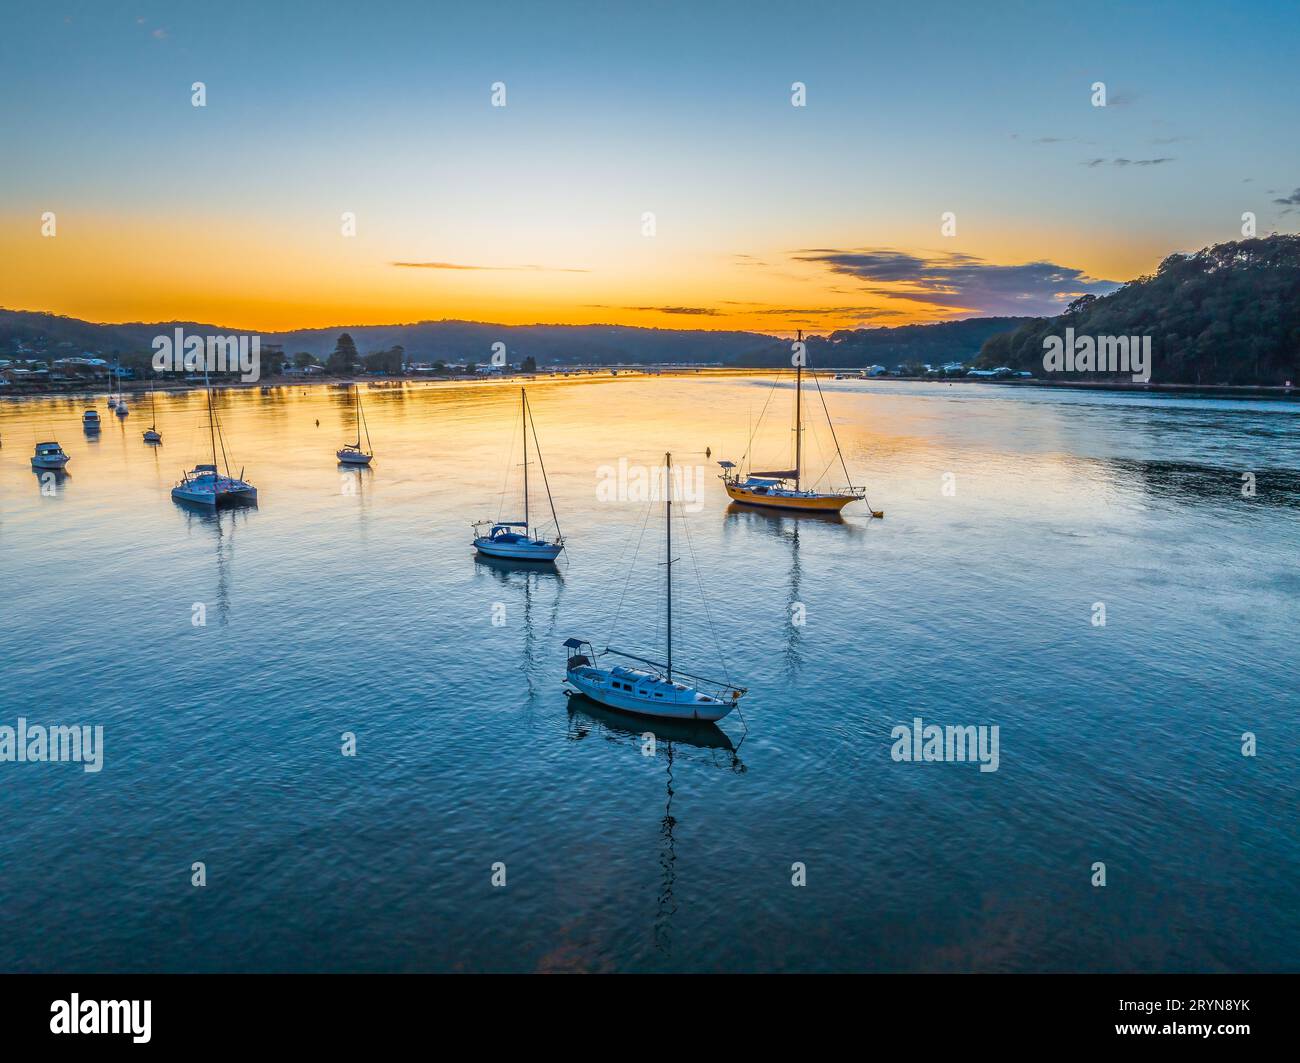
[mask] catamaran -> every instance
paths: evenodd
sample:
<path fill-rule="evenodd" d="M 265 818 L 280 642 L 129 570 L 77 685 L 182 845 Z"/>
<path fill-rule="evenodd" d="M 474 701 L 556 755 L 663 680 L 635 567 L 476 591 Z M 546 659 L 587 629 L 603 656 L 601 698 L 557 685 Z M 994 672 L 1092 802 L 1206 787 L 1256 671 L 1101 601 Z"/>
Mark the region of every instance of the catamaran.
<path fill-rule="evenodd" d="M 351 465 L 369 465 L 373 458 L 373 453 L 367 426 L 364 417 L 358 388 L 354 385 L 356 396 L 357 426 L 357 439 L 355 443 L 346 445 L 336 452 L 337 459 L 341 463 Z M 366 450 L 361 450 L 361 437 L 364 429 L 366 440 Z"/>
<path fill-rule="evenodd" d="M 159 443 L 162 439 L 161 435 L 156 428 L 156 410 L 155 395 L 152 389 L 150 393 L 151 405 L 151 425 L 143 434 L 143 441 L 147 443 Z"/>
<path fill-rule="evenodd" d="M 853 487 L 823 396 L 822 403 L 840 466 L 843 470 L 847 485 L 843 490 L 824 492 L 804 489 L 802 393 L 802 371 L 805 358 L 801 355 L 795 362 L 795 447 L 793 468 L 763 471 L 752 471 L 742 480 L 739 469 L 746 462 L 743 456 L 740 463 L 724 460 L 717 462 L 723 471 L 720 475 L 729 498 L 743 504 L 809 512 L 839 512 L 849 503 L 867 498 L 865 487 Z M 883 511 L 869 510 L 872 517 L 883 518 Z M 820 386 L 813 372 L 813 380 L 821 397 Z M 802 346 L 802 333 L 800 329 L 797 339 Z"/>
<path fill-rule="evenodd" d="M 709 679 L 674 669 L 672 653 L 673 588 L 671 454 L 667 454 L 665 463 L 667 487 L 665 497 L 666 548 L 666 636 L 665 661 L 659 662 L 608 647 L 598 655 L 589 641 L 570 637 L 563 644 L 567 651 L 565 681 L 583 695 L 605 706 L 634 714 L 679 720 L 716 721 L 730 713 L 747 691 L 727 680 Z M 596 662 L 599 656 L 611 656 L 633 663 L 599 667 Z"/>
<path fill-rule="evenodd" d="M 56 441 L 37 442 L 31 461 L 32 468 L 39 469 L 62 470 L 68 463 L 70 458 Z"/>
<path fill-rule="evenodd" d="M 256 504 L 257 490 L 242 479 L 243 469 L 238 478 L 231 476 L 218 420 L 213 405 L 211 389 L 206 380 L 209 427 L 212 447 L 212 463 L 197 465 L 174 486 L 171 492 L 173 500 L 216 508 L 223 505 L 242 504 Z M 218 474 L 217 455 L 219 439 L 222 458 L 226 469 L 226 476 Z"/>
<path fill-rule="evenodd" d="M 553 562 L 564 548 L 564 544 L 548 483 L 525 389 L 521 389 L 523 443 L 523 521 L 477 521 L 472 526 L 476 532 L 485 527 L 490 529 L 487 534 L 476 534 L 473 544 L 477 552 L 486 556 L 518 561 Z M 530 426 L 555 529 L 555 538 L 547 539 L 533 534 L 530 520 L 528 438 Z"/>

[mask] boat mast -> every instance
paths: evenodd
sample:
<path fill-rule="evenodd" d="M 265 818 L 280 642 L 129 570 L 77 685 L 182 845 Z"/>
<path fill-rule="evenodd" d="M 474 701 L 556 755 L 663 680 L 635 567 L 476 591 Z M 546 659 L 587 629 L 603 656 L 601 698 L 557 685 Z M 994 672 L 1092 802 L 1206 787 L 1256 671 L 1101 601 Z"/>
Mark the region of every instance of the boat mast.
<path fill-rule="evenodd" d="M 521 387 L 521 408 L 523 443 L 524 497 L 525 535 L 529 536 L 528 482 L 527 419 L 528 410 L 527 409 L 526 390 Z"/>
<path fill-rule="evenodd" d="M 804 353 L 802 338 L 802 331 L 798 329 L 798 348 L 796 352 L 796 430 L 795 477 L 796 491 L 800 490 L 801 466 L 801 436 L 802 432 L 801 419 L 801 375 Z"/>
<path fill-rule="evenodd" d="M 215 430 L 215 422 L 210 383 L 207 372 L 205 370 L 205 387 L 207 395 L 210 433 L 212 446 L 212 460 L 215 473 L 217 466 L 217 454 Z"/>
<path fill-rule="evenodd" d="M 666 453 L 666 528 L 667 614 L 666 630 L 667 638 L 666 664 L 668 682 L 672 681 L 672 588 L 671 569 L 672 563 L 671 514 L 672 501 L 671 496 L 672 477 L 671 466 L 671 453 Z"/>
<path fill-rule="evenodd" d="M 357 406 L 361 427 L 364 428 L 366 440 L 366 454 L 373 454 L 373 449 L 368 430 L 368 425 L 365 420 L 360 398 L 358 385 L 357 398 Z M 360 431 L 358 434 L 358 447 L 360 440 Z"/>
<path fill-rule="evenodd" d="M 355 445 L 355 449 L 360 450 L 361 434 L 361 412 L 359 392 L 359 387 L 354 382 L 354 392 L 356 400 L 357 426 L 357 439 Z"/>
<path fill-rule="evenodd" d="M 528 415 L 525 427 L 526 433 L 530 425 L 534 444 L 534 448 L 543 477 L 543 482 L 547 494 L 549 506 L 556 531 L 556 542 L 561 544 L 563 538 L 554 504 L 553 497 L 549 489 L 549 482 L 541 452 L 540 443 L 537 437 L 535 419 L 531 415 L 531 409 L 527 404 L 526 391 L 524 397 L 524 404 Z"/>

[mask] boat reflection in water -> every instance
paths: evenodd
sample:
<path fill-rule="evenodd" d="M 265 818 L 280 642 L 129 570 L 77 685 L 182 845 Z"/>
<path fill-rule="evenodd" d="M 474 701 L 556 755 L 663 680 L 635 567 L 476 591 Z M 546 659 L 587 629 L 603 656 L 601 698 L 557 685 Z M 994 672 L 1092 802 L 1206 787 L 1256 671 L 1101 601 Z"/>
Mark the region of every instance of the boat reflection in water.
<path fill-rule="evenodd" d="M 550 661 L 538 660 L 534 613 L 534 592 L 546 585 L 555 587 L 554 594 L 542 594 L 542 608 L 546 609 L 548 596 L 549 608 L 543 620 L 549 639 L 556 627 L 564 575 L 558 566 L 548 561 L 509 560 L 476 553 L 474 557 L 476 571 L 480 571 L 506 588 L 522 590 L 522 624 L 523 638 L 518 667 L 527 687 L 526 701 L 530 708 L 538 705 L 541 698 L 553 688 L 549 682 L 539 684 L 533 673 L 550 671 Z"/>
<path fill-rule="evenodd" d="M 648 747 L 665 760 L 665 801 L 659 829 L 660 847 L 658 859 L 662 874 L 657 895 L 653 930 L 656 949 L 665 954 L 671 953 L 672 918 L 676 913 L 676 829 L 679 822 L 673 808 L 675 789 L 674 763 L 679 753 L 692 749 L 704 751 L 708 756 L 692 758 L 696 762 L 742 774 L 747 770 L 739 756 L 739 749 L 745 738 L 734 744 L 728 734 L 714 722 L 658 719 L 636 719 L 618 711 L 609 709 L 578 692 L 566 691 L 569 699 L 569 738 L 576 742 L 596 734 L 613 743 L 634 745 L 643 756 Z M 648 746 L 652 734 L 654 746 Z"/>
<path fill-rule="evenodd" d="M 216 583 L 214 597 L 217 623 L 221 626 L 228 625 L 231 611 L 230 581 L 236 531 L 241 524 L 246 524 L 256 510 L 253 506 L 218 510 L 209 505 L 190 503 L 178 500 L 178 509 L 186 515 L 186 528 L 191 536 L 211 533 L 215 547 Z"/>

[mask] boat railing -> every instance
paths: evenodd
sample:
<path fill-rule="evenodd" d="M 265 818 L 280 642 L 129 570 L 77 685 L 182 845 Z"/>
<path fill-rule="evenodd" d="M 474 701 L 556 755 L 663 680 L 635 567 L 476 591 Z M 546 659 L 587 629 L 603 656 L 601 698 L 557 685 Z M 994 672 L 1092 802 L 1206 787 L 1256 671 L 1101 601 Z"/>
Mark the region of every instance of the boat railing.
<path fill-rule="evenodd" d="M 747 688 L 739 687 L 727 681 L 697 675 L 674 669 L 672 673 L 672 677 L 689 679 L 697 684 L 704 684 L 720 692 L 719 696 L 733 700 L 737 700 L 747 692 Z M 666 674 L 669 668 L 665 663 L 644 658 L 607 646 L 603 653 L 609 654 L 651 666 Z"/>

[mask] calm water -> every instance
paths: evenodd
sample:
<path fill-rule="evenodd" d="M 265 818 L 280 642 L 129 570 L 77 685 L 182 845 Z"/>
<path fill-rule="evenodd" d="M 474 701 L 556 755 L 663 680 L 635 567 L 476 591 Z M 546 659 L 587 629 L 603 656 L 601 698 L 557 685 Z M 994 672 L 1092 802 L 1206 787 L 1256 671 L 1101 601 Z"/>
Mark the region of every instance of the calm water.
<path fill-rule="evenodd" d="M 769 396 L 760 461 L 787 455 L 789 394 L 760 379 L 600 379 L 539 384 L 529 391 L 570 559 L 553 574 L 524 573 L 475 561 L 468 523 L 516 510 L 509 449 L 519 393 L 507 384 L 364 391 L 377 458 L 372 472 L 341 474 L 332 457 L 354 423 L 345 391 L 292 388 L 219 396 L 232 461 L 261 491 L 261 508 L 203 517 L 173 504 L 167 489 L 206 446 L 201 394 L 165 396 L 157 408 L 163 446 L 144 446 L 145 405 L 86 439 L 77 401 L 0 403 L 0 651 L 5 667 L 0 722 L 103 724 L 105 768 L 93 775 L 72 764 L 0 764 L 0 970 L 1295 970 L 1300 950 L 1297 817 L 1300 591 L 1300 407 L 1292 404 L 903 384 L 826 383 L 826 398 L 848 461 L 885 521 L 850 506 L 843 524 L 732 511 L 703 453 L 735 458 Z M 563 639 L 573 634 L 655 656 L 662 640 L 660 519 L 642 501 L 597 500 L 599 467 L 658 463 L 667 449 L 680 464 L 707 467 L 703 497 L 676 543 L 678 664 L 707 675 L 722 668 L 700 601 L 696 567 L 731 674 L 752 691 L 718 733 L 677 736 L 643 757 L 639 724 L 578 710 L 562 694 Z M 928 723 L 1000 726 L 1000 766 L 894 763 L 889 731 L 917 715 Z M 67 477 L 46 494 L 27 464 L 34 442 L 57 437 L 73 457 Z M 809 444 L 818 470 L 827 462 L 824 422 Z M 1241 756 L 1242 732 L 1258 735 L 1258 757 Z M 206 862 L 207 887 L 190 885 L 192 862 Z M 1257 474 L 1257 497 L 1242 498 L 1242 472 Z M 340 755 L 342 732 L 357 735 L 357 757 Z M 1089 884 L 1095 861 L 1108 867 L 1104 890 Z M 790 885 L 793 862 L 807 865 L 807 886 Z M 1107 626 L 1092 626 L 1094 602 L 1105 602 Z M 496 861 L 507 865 L 504 889 L 489 880 Z"/>

